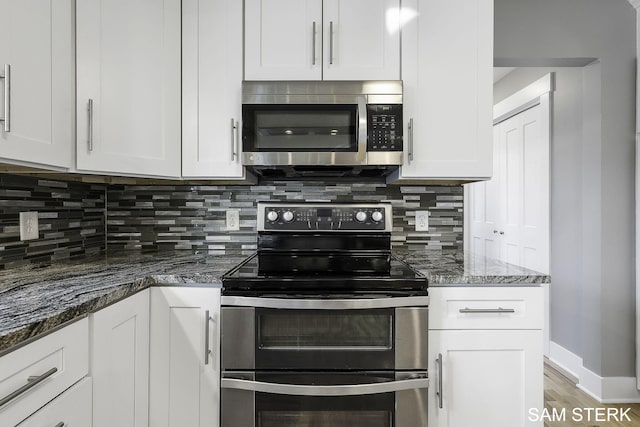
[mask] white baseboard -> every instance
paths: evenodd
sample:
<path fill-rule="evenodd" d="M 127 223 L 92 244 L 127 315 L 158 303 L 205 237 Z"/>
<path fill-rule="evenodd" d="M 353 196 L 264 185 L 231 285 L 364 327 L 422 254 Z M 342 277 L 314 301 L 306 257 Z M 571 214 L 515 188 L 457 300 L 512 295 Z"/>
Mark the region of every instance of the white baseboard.
<path fill-rule="evenodd" d="M 640 391 L 637 390 L 637 383 L 635 377 L 601 377 L 588 369 L 584 366 L 582 358 L 556 343 L 551 340 L 549 359 L 573 376 L 578 379 L 577 387 L 601 403 L 640 403 Z"/>

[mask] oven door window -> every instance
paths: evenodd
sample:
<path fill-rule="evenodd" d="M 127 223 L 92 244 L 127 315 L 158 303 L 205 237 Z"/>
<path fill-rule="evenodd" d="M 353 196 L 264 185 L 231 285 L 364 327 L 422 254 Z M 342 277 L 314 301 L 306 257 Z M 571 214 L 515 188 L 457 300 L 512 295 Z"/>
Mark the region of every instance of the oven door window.
<path fill-rule="evenodd" d="M 357 152 L 357 105 L 345 104 L 335 105 L 243 105 L 243 150 L 247 152 Z"/>
<path fill-rule="evenodd" d="M 393 369 L 394 361 L 394 309 L 353 310 L 304 310 L 256 309 L 256 369 L 279 369 L 284 363 L 293 368 L 328 369 Z"/>

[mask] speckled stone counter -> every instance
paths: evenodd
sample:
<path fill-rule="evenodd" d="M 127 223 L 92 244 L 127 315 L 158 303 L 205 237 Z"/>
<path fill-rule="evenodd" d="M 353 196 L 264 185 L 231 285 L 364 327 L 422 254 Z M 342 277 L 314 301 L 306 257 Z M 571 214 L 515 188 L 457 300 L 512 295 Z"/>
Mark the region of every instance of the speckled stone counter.
<path fill-rule="evenodd" d="M 175 285 L 221 286 L 219 276 L 248 256 L 240 253 L 231 255 L 194 254 L 190 251 L 181 252 L 142 254 L 131 253 L 80 259 L 72 262 L 64 262 L 47 265 L 34 265 L 22 268 L 0 271 L 0 354 L 35 336 L 43 334 L 64 323 L 77 319 L 150 286 Z"/>
<path fill-rule="evenodd" d="M 429 287 L 448 286 L 538 286 L 542 283 L 549 283 L 551 276 L 490 258 L 482 257 L 460 251 L 426 251 L 414 252 L 408 251 L 395 254 L 416 269 L 427 276 Z"/>

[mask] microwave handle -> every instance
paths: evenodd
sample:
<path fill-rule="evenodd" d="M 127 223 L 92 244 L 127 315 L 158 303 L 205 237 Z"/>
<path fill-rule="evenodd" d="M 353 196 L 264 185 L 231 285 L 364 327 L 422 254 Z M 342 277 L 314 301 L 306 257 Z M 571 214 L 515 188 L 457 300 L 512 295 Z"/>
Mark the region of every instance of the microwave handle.
<path fill-rule="evenodd" d="M 361 96 L 362 97 L 358 97 L 358 147 L 357 160 L 363 164 L 365 163 L 365 158 L 367 146 L 368 129 L 367 128 L 367 112 L 366 101 L 365 97 Z"/>
<path fill-rule="evenodd" d="M 429 387 L 429 378 L 416 378 L 378 383 L 322 386 L 274 383 L 231 378 L 221 378 L 221 388 L 226 389 L 233 389 L 264 393 L 298 396 L 353 396 L 394 392 L 408 390 L 427 388 Z"/>

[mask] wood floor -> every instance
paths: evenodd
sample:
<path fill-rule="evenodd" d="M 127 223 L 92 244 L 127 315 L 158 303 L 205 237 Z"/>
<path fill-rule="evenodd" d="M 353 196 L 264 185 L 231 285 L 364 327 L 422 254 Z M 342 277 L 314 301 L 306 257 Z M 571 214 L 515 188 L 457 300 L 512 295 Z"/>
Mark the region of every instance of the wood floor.
<path fill-rule="evenodd" d="M 640 427 L 640 404 L 601 404 L 576 387 L 574 382 L 545 361 L 544 377 L 544 391 L 545 409 L 551 417 L 555 408 L 556 414 L 560 414 L 563 408 L 565 412 L 563 421 L 545 421 L 545 427 L 564 427 L 568 426 L 595 427 Z M 623 410 L 630 408 L 627 414 L 631 421 L 625 419 L 619 423 L 612 416 L 609 422 L 597 422 L 592 414 L 592 421 L 587 421 L 587 411 L 581 408 L 619 408 Z M 584 418 L 578 422 L 580 416 Z M 573 414 L 575 407 L 577 412 Z"/>

